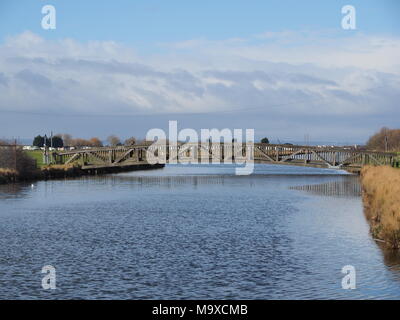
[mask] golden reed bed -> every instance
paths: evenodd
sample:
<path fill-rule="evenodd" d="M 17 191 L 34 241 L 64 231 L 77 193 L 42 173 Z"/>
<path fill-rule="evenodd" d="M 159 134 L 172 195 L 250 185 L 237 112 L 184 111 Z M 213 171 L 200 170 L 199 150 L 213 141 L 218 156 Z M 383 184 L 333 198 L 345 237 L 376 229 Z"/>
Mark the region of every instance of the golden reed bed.
<path fill-rule="evenodd" d="M 4 184 L 17 182 L 38 180 L 47 179 L 61 178 L 74 177 L 78 177 L 84 174 L 84 173 L 79 166 L 75 166 L 72 164 L 67 165 L 54 165 L 42 167 L 41 169 L 35 168 L 32 170 L 26 170 L 22 172 L 18 172 L 14 170 L 10 169 L 6 169 L 0 168 L 0 184 Z"/>
<path fill-rule="evenodd" d="M 400 246 L 400 169 L 393 168 L 388 166 L 372 167 L 374 166 L 365 166 L 361 172 L 361 180 L 363 192 L 363 200 L 366 216 L 371 226 L 371 231 L 374 238 L 385 241 L 387 246 L 398 249 Z"/>
<path fill-rule="evenodd" d="M 8 169 L 0 168 L 0 184 L 5 183 L 15 182 L 16 181 L 17 175 L 15 171 L 10 169 Z"/>

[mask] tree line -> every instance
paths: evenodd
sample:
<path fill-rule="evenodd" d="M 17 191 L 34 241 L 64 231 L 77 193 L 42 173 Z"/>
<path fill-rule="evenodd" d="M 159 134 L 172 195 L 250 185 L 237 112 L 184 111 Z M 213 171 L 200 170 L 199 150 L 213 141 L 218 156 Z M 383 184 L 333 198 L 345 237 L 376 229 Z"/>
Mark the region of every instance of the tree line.
<path fill-rule="evenodd" d="M 69 134 L 57 134 L 51 137 L 37 135 L 39 136 L 34 137 L 32 145 L 40 148 L 44 146 L 57 148 L 68 147 L 104 147 L 103 142 L 99 138 L 95 137 L 88 139 L 78 138 L 74 138 Z M 135 145 L 138 143 L 143 143 L 146 141 L 138 141 L 135 137 L 131 137 L 122 141 L 118 136 L 114 135 L 109 135 L 106 140 L 109 146 L 130 146 Z M 260 140 L 261 143 L 269 144 L 269 139 L 265 137 Z"/>
<path fill-rule="evenodd" d="M 57 134 L 52 137 L 43 136 L 39 135 L 34 138 L 32 145 L 38 147 L 42 147 L 46 145 L 48 147 L 60 148 L 65 147 L 103 147 L 103 142 L 97 137 L 93 137 L 89 139 L 78 138 L 74 138 L 69 134 Z M 131 137 L 123 141 L 115 135 L 110 135 L 106 140 L 109 146 L 128 146 L 134 145 L 138 142 L 135 137 Z"/>
<path fill-rule="evenodd" d="M 366 147 L 371 150 L 380 151 L 400 151 L 400 129 L 390 129 L 386 127 L 382 127 L 380 131 L 371 136 L 367 142 Z"/>

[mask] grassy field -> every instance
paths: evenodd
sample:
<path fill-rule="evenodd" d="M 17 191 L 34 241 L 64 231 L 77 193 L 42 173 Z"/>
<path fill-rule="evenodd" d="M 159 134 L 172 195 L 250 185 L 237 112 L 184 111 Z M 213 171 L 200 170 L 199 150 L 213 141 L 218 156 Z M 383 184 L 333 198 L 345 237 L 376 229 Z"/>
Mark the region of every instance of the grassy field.
<path fill-rule="evenodd" d="M 44 166 L 43 159 L 43 151 L 41 150 L 33 150 L 31 151 L 25 151 L 27 155 L 28 155 L 32 158 L 36 160 L 36 163 L 38 168 L 42 168 Z"/>

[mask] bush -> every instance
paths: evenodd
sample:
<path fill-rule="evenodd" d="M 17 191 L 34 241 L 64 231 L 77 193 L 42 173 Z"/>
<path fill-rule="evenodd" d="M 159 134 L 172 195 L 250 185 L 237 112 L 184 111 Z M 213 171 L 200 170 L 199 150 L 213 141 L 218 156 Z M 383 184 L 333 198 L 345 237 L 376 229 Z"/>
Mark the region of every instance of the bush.
<path fill-rule="evenodd" d="M 24 152 L 20 146 L 16 146 L 8 144 L 4 142 L 0 142 L 1 145 L 0 150 L 0 168 L 9 175 L 9 171 L 13 171 L 17 178 L 21 180 L 29 179 L 34 178 L 38 174 L 38 170 L 36 165 L 36 161 L 30 157 Z"/>

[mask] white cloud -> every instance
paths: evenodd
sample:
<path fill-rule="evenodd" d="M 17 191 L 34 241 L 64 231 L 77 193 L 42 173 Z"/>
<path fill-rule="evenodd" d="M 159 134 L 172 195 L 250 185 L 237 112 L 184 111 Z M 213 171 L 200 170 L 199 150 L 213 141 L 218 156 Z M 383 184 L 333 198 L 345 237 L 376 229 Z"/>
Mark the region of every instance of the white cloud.
<path fill-rule="evenodd" d="M 248 39 L 228 39 L 223 41 L 191 40 L 181 43 L 164 45 L 164 53 L 150 56 L 139 55 L 135 49 L 113 42 L 96 42 L 80 43 L 72 39 L 46 40 L 29 31 L 8 39 L 0 48 L 0 110 L 70 113 L 111 114 L 229 112 L 233 110 L 243 110 L 279 114 L 306 115 L 354 115 L 392 113 L 398 114 L 397 102 L 400 97 L 400 69 L 397 61 L 400 54 L 400 38 L 359 35 L 340 37 L 332 33 L 325 34 L 286 31 L 281 33 L 267 33 L 253 36 Z"/>

